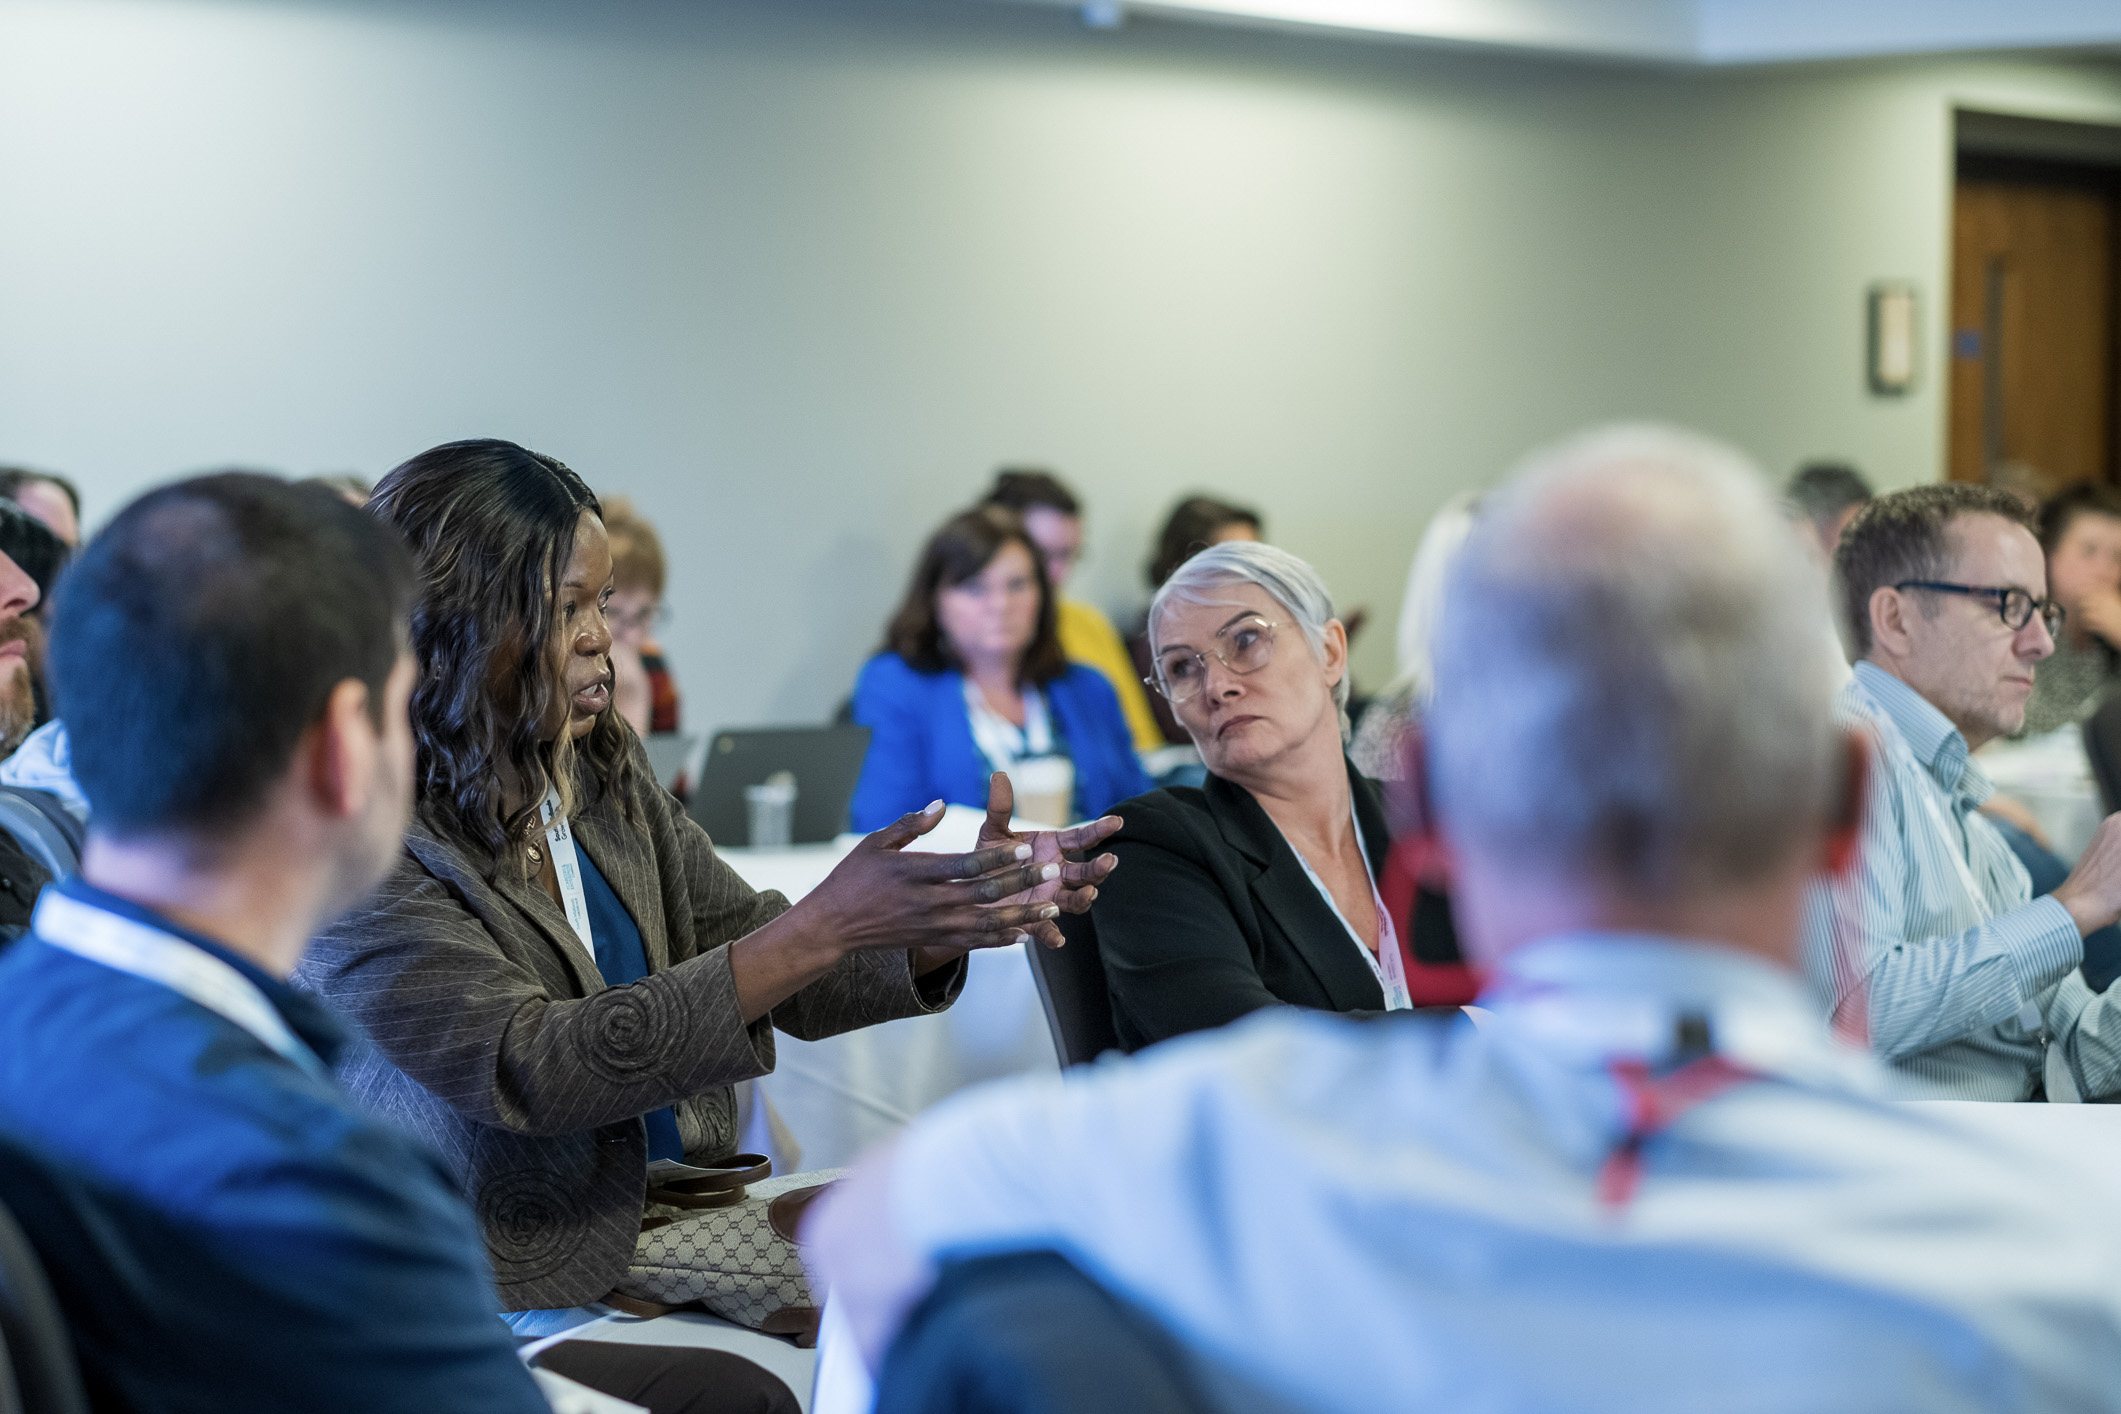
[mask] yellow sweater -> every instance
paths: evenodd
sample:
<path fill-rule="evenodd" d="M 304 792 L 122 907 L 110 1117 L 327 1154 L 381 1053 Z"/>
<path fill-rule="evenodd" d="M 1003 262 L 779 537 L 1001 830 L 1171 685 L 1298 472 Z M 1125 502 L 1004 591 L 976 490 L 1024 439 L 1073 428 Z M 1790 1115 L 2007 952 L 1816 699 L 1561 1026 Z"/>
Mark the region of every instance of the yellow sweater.
<path fill-rule="evenodd" d="M 1097 670 L 1112 682 L 1139 754 L 1161 749 L 1166 743 L 1146 697 L 1146 691 L 1134 672 L 1134 666 L 1125 644 L 1107 617 L 1093 605 L 1063 598 L 1057 606 L 1057 632 L 1064 655 L 1068 660 Z"/>

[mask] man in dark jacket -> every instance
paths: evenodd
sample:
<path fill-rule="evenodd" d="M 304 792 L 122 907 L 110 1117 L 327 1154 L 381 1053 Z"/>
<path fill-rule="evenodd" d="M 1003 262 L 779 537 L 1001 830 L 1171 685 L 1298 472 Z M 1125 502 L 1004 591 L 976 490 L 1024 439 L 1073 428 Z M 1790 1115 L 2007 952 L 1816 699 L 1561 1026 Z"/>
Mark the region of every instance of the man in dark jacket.
<path fill-rule="evenodd" d="M 331 1069 L 349 1038 L 329 1010 L 286 983 L 311 934 L 370 889 L 398 852 L 411 801 L 409 561 L 389 529 L 326 491 L 253 475 L 220 474 L 162 488 L 127 507 L 81 555 L 58 606 L 52 675 L 70 729 L 74 770 L 94 809 L 80 876 L 45 890 L 31 930 L 0 962 L 0 1201 L 18 1208 L 59 1291 L 94 1407 L 213 1412 L 446 1410 L 539 1414 L 548 1406 L 500 1321 L 477 1227 L 440 1159 L 352 1104 Z M 763 1408 L 794 1408 L 777 1382 Z M 622 1370 L 614 1392 L 641 1397 Z"/>

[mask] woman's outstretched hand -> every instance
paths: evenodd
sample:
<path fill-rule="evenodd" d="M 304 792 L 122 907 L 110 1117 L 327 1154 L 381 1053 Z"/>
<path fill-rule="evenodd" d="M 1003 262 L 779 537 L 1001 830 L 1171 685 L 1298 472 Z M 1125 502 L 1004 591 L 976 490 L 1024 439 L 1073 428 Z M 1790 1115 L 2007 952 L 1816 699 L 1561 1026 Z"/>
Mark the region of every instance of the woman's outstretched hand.
<path fill-rule="evenodd" d="M 1033 902 L 1050 903 L 1070 913 L 1086 913 L 1098 895 L 1097 887 L 1117 865 L 1117 858 L 1109 853 L 1083 857 L 1121 828 L 1121 819 L 1111 815 L 1063 830 L 1012 832 L 1010 824 L 1014 804 L 1012 783 L 1004 772 L 991 774 L 988 808 L 976 842 L 982 850 L 1008 845 L 1029 846 L 1033 864 L 1061 866 L 1058 877 L 1041 879 L 1023 894 L 1006 897 L 1005 903 Z M 1064 940 L 1057 925 L 1049 919 L 1028 931 L 1044 946 L 1060 947 Z"/>
<path fill-rule="evenodd" d="M 1042 860 L 1032 839 L 981 840 L 981 847 L 969 854 L 933 854 L 906 849 L 942 819 L 941 801 L 926 810 L 905 816 L 866 837 L 796 906 L 849 947 L 945 950 L 952 956 L 970 949 L 1011 944 L 1050 929 L 1062 905 L 1050 894 L 1064 883 L 1067 866 L 1056 857 Z"/>
<path fill-rule="evenodd" d="M 1010 832 L 1008 823 L 1014 797 L 1006 777 L 997 772 L 990 782 L 989 813 L 973 853 L 937 854 L 907 850 L 943 818 L 942 801 L 866 836 L 815 889 L 780 916 L 730 946 L 730 963 L 743 1019 L 753 1023 L 856 949 L 905 949 L 916 977 L 950 964 L 968 952 L 1032 940 L 1055 947 L 1064 941 L 1054 921 L 1062 910 L 1085 912 L 1117 860 L 1108 854 L 1086 861 L 1079 856 L 1113 833 L 1121 822 L 1113 816 L 1065 831 Z"/>

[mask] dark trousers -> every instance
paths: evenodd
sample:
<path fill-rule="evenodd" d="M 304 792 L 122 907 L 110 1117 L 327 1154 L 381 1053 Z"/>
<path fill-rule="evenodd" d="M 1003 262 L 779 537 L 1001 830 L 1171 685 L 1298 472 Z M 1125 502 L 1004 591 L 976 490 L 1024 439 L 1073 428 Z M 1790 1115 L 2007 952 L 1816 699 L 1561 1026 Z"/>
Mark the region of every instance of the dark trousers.
<path fill-rule="evenodd" d="M 537 1365 L 604 1393 L 648 1408 L 652 1414 L 797 1414 L 801 1406 L 784 1382 L 764 1368 L 729 1351 L 641 1345 L 583 1339 L 563 1341 L 537 1357 Z"/>

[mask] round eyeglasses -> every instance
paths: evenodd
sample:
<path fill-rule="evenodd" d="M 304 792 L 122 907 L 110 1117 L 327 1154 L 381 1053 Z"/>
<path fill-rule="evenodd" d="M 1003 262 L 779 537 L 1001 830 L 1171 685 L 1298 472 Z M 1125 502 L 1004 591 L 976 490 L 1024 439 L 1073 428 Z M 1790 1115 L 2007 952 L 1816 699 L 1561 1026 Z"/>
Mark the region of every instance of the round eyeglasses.
<path fill-rule="evenodd" d="M 1232 673 L 1246 676 L 1266 666 L 1272 659 L 1277 625 L 1257 615 L 1248 615 L 1220 629 L 1208 653 Z M 1191 699 L 1202 691 L 1207 678 L 1207 656 L 1189 648 L 1174 646 L 1161 650 L 1156 657 L 1153 675 L 1142 680 L 1174 705 Z"/>
<path fill-rule="evenodd" d="M 2014 632 L 2024 629 L 2037 612 L 2051 637 L 2058 637 L 2066 615 L 2064 609 L 2051 598 L 2036 598 L 2021 588 L 1974 586 L 1950 582 L 1910 580 L 1894 584 L 1895 591 L 1915 589 L 1987 600 L 1994 605 L 2002 622 Z"/>

